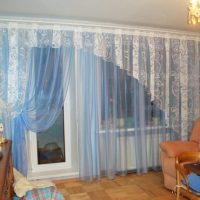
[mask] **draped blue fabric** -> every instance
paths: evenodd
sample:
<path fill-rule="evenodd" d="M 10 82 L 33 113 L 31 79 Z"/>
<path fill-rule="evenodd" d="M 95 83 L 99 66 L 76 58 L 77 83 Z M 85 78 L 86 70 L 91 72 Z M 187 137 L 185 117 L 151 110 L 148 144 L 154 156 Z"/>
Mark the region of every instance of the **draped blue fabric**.
<path fill-rule="evenodd" d="M 13 145 L 14 165 L 15 167 L 25 174 L 27 173 L 27 154 L 22 150 L 26 147 L 25 134 L 28 130 L 39 132 L 45 130 L 53 125 L 60 113 L 63 106 L 69 83 L 71 74 L 71 70 L 73 66 L 73 49 L 54 48 L 48 47 L 46 48 L 33 48 L 31 51 L 30 67 L 28 80 L 27 84 L 27 88 L 26 97 L 24 101 L 24 105 L 22 109 L 22 113 L 17 117 L 14 120 L 13 124 L 15 133 L 12 139 L 15 141 Z"/>
<path fill-rule="evenodd" d="M 148 168 L 156 169 L 159 165 L 159 142 L 163 140 L 176 139 L 187 139 L 194 119 L 200 116 L 199 75 L 200 77 L 199 64 L 200 49 L 199 36 L 186 36 L 181 34 L 139 31 L 102 29 L 99 27 L 91 32 L 85 27 L 34 26 L 27 24 L 16 24 L 1 24 L 0 31 L 0 111 L 5 124 L 5 133 L 7 137 L 13 139 L 13 151 L 14 165 L 26 174 L 27 167 L 26 156 L 24 152 L 26 131 L 30 130 L 38 132 L 46 129 L 54 123 L 62 108 L 70 79 L 72 67 L 76 66 L 76 88 L 75 95 L 77 110 L 76 116 L 79 141 L 80 177 L 84 179 L 93 179 L 105 175 L 111 178 L 118 173 L 126 174 L 129 169 L 136 169 L 138 173 L 147 172 Z M 76 64 L 74 53 L 75 49 L 77 53 Z"/>
<path fill-rule="evenodd" d="M 26 149 L 26 141 L 25 136 L 26 132 L 30 130 L 36 132 L 42 131 L 52 126 L 59 115 L 64 103 L 71 75 L 71 70 L 74 65 L 74 49 L 66 47 L 54 48 L 50 46 L 44 47 L 34 47 L 26 49 L 27 57 L 26 61 L 27 65 L 26 74 L 22 73 L 25 64 L 24 61 L 23 56 L 19 56 L 17 68 L 18 90 L 18 95 L 22 94 L 22 87 L 25 82 L 25 97 L 19 101 L 9 107 L 9 109 L 2 109 L 3 122 L 5 125 L 5 136 L 13 141 L 13 158 L 14 166 L 24 174 L 27 174 L 27 157 L 25 149 Z M 9 61 L 8 53 L 9 55 L 8 42 L 5 34 L 4 42 L 2 66 L 1 70 L 3 70 L 5 75 L 3 83 L 4 93 L 1 93 L 1 100 L 8 103 L 8 93 L 4 92 L 9 87 L 8 83 L 9 75 L 8 70 Z M 27 77 L 27 82 L 22 80 Z"/>
<path fill-rule="evenodd" d="M 25 175 L 27 174 L 28 166 L 28 160 L 26 148 L 27 148 L 26 141 L 26 136 L 27 130 L 21 117 L 19 116 L 15 118 L 12 123 L 13 128 L 13 132 L 16 134 L 13 134 L 12 138 L 11 138 L 13 142 L 12 143 L 13 163 L 15 168 L 19 170 Z"/>
<path fill-rule="evenodd" d="M 145 92 L 145 87 L 125 71 L 121 69 L 113 63 L 104 61 L 92 54 L 84 51 L 78 51 L 77 76 L 77 115 L 79 142 L 80 176 L 82 179 L 86 180 L 106 176 L 112 179 L 117 173 L 126 174 L 128 170 L 128 156 L 132 155 L 135 159 L 137 171 L 140 173 L 147 172 L 148 168 L 146 148 L 141 148 L 146 146 L 144 138 L 147 134 L 147 130 L 140 128 L 149 126 L 150 119 L 144 117 L 147 115 L 151 115 L 152 110 L 148 109 L 147 108 L 145 116 L 145 107 L 151 106 L 150 96 Z M 153 167 L 158 167 L 158 162 L 157 159 Z M 134 156 L 130 151 L 130 150 L 135 151 Z M 144 157 L 140 157 L 142 153 Z M 145 101 L 147 101 L 146 106 Z"/>
<path fill-rule="evenodd" d="M 25 124 L 28 129 L 33 131 L 38 132 L 45 130 L 51 126 L 55 121 L 60 113 L 63 105 L 67 90 L 70 79 L 71 69 L 73 66 L 72 59 L 73 61 L 73 50 L 68 48 L 64 52 L 63 48 L 55 48 L 50 47 L 46 48 L 36 48 L 32 49 L 30 66 L 29 77 L 27 88 L 26 98 L 21 115 L 22 119 L 24 120 Z"/>
<path fill-rule="evenodd" d="M 79 168 L 80 177 L 86 177 L 89 179 L 95 178 L 100 176 L 100 168 L 99 164 L 100 160 L 99 155 L 99 139 L 98 132 L 99 134 L 98 121 L 98 112 L 97 79 L 97 59 L 95 55 L 84 51 L 85 50 L 80 50 L 77 54 L 77 112 L 77 117 L 78 125 L 77 129 L 79 137 L 79 149 L 80 157 L 79 155 L 80 170 Z"/>
<path fill-rule="evenodd" d="M 112 178 L 117 174 L 127 174 L 128 170 L 136 169 L 137 173 L 146 173 L 150 168 L 155 170 L 159 169 L 160 164 L 159 155 L 159 145 L 160 141 L 180 138 L 179 132 L 181 125 L 178 120 L 175 121 L 173 113 L 175 109 L 177 117 L 183 117 L 181 112 L 187 112 L 181 107 L 180 100 L 188 98 L 187 102 L 194 103 L 190 97 L 186 97 L 184 92 L 179 88 L 181 79 L 174 81 L 175 76 L 182 73 L 180 71 L 176 71 L 175 67 L 179 63 L 176 57 L 172 57 L 169 67 L 169 73 L 166 73 L 166 62 L 165 57 L 160 55 L 165 53 L 162 40 L 157 40 L 158 49 L 156 49 L 156 58 L 158 59 L 155 63 L 155 74 L 151 75 L 150 54 L 146 40 L 141 40 L 138 51 L 138 63 L 140 67 L 137 78 L 132 76 L 132 72 L 121 68 L 113 62 L 109 62 L 88 52 L 82 51 L 78 52 L 77 75 L 77 118 L 79 141 L 80 177 L 85 180 L 105 176 Z M 152 98 L 150 87 L 151 78 L 154 81 L 155 93 L 156 98 Z M 169 122 L 166 118 L 166 111 L 169 110 Z M 189 83 L 187 90 L 191 92 L 192 88 Z M 187 57 L 191 57 L 193 53 L 189 52 Z M 189 78 L 191 74 L 186 77 L 195 84 L 195 82 Z M 186 109 L 192 109 L 188 103 Z M 170 99 L 166 106 L 166 98 Z M 171 49 L 174 46 L 172 39 Z M 190 68 L 189 63 L 186 68 Z"/>

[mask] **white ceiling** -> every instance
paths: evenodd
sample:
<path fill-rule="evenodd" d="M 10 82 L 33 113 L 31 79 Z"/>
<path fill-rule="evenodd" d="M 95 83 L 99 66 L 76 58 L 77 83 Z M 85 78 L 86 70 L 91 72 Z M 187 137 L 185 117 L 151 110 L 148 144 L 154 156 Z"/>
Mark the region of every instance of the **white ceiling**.
<path fill-rule="evenodd" d="M 72 20 L 79 20 L 108 23 L 114 23 L 128 25 L 145 26 L 167 28 L 181 30 L 193 31 L 198 32 L 200 29 L 200 25 L 193 27 L 187 24 L 187 12 L 188 0 L 0 0 L 0 15 L 3 16 L 31 17 L 38 18 L 50 18 Z"/>

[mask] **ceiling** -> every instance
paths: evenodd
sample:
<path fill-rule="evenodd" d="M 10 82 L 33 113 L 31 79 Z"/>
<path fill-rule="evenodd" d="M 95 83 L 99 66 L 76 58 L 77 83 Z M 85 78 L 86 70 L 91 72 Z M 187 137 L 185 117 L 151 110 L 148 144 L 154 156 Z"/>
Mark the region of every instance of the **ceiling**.
<path fill-rule="evenodd" d="M 122 25 L 141 26 L 156 27 L 190 31 L 199 32 L 200 28 L 200 25 L 194 27 L 187 24 L 187 12 L 188 0 L 0 0 L 0 16 L 17 17 L 21 17 L 48 18 L 70 20 L 79 20 L 105 23 L 124 24 Z"/>

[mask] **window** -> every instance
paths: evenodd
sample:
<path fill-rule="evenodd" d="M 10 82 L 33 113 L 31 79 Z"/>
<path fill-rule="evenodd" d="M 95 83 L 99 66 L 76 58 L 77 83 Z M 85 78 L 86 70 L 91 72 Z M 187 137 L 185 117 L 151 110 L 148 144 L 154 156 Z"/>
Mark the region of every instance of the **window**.
<path fill-rule="evenodd" d="M 163 126 L 164 122 L 164 111 L 159 108 L 154 100 L 151 99 L 151 95 L 150 91 L 131 75 L 129 75 L 127 71 L 115 66 L 111 63 L 107 63 L 103 65 L 101 76 L 102 76 L 101 91 L 102 91 L 101 102 L 101 130 L 105 129 L 105 126 L 112 127 L 114 122 L 117 128 L 121 129 L 122 128 L 134 128 L 137 124 L 139 114 L 139 111 L 141 115 L 141 110 L 139 110 L 139 105 L 141 101 L 143 101 L 141 105 L 145 105 L 142 111 L 144 112 L 145 120 L 145 127 L 159 126 Z"/>

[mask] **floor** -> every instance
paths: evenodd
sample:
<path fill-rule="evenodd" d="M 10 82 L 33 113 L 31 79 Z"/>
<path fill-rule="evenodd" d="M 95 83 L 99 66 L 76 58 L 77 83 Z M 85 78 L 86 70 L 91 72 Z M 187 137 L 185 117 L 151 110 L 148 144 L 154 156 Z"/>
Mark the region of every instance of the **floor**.
<path fill-rule="evenodd" d="M 161 172 L 151 172 L 141 175 L 134 174 L 130 174 L 127 176 L 119 176 L 112 180 L 106 179 L 108 178 L 103 178 L 99 181 L 85 182 L 77 180 L 59 180 L 55 181 L 56 185 L 58 189 L 64 196 L 66 200 L 176 200 L 175 195 L 170 191 L 164 188 L 163 183 L 163 177 Z M 180 198 L 182 200 L 185 198 Z"/>

